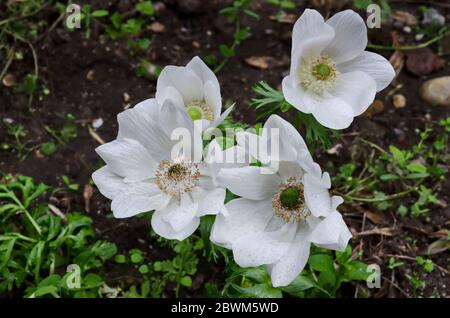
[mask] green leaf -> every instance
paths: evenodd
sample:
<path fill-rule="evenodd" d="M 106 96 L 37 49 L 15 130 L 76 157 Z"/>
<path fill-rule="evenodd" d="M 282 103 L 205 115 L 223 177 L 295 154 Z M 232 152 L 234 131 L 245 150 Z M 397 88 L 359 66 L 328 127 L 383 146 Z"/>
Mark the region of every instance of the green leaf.
<path fill-rule="evenodd" d="M 96 10 L 94 11 L 93 11 L 91 15 L 94 17 L 98 18 L 108 16 L 109 14 L 110 13 L 106 10 Z"/>
<path fill-rule="evenodd" d="M 55 153 L 57 149 L 57 145 L 55 143 L 51 142 L 44 142 L 46 143 L 42 143 L 40 147 L 40 152 L 44 155 L 49 156 Z"/>
<path fill-rule="evenodd" d="M 35 292 L 30 295 L 29 298 L 36 298 L 41 297 L 47 295 L 51 295 L 55 298 L 59 298 L 58 292 L 58 288 L 54 286 L 47 286 L 39 288 L 35 291 Z"/>
<path fill-rule="evenodd" d="M 138 271 L 142 274 L 147 274 L 149 271 L 150 270 L 148 265 L 144 264 L 145 265 L 141 265 L 138 270 L 140 270 Z"/>
<path fill-rule="evenodd" d="M 398 180 L 400 177 L 398 175 L 394 174 L 384 174 L 380 176 L 380 180 L 385 181 L 394 180 Z"/>
<path fill-rule="evenodd" d="M 185 276 L 180 279 L 180 284 L 186 287 L 191 287 L 192 285 L 192 281 L 191 277 L 187 276 Z"/>
<path fill-rule="evenodd" d="M 220 44 L 219 47 L 219 49 L 222 55 L 226 58 L 233 57 L 235 54 L 235 52 L 233 48 L 229 47 L 228 46 L 224 44 Z"/>
<path fill-rule="evenodd" d="M 422 173 L 426 173 L 427 171 L 427 167 L 419 163 L 411 163 L 406 166 L 406 167 L 409 171 L 413 172 Z"/>
<path fill-rule="evenodd" d="M 151 43 L 150 39 L 146 38 L 141 38 L 143 39 L 140 39 L 138 43 L 139 47 L 143 50 L 145 50 L 149 48 Z"/>
<path fill-rule="evenodd" d="M 366 10 L 369 5 L 373 3 L 372 0 L 353 0 L 353 4 L 356 8 L 361 9 L 362 9 Z"/>
<path fill-rule="evenodd" d="M 332 255 L 322 254 L 311 255 L 308 261 L 309 265 L 315 270 L 319 271 L 320 272 L 334 272 L 333 261 Z"/>
<path fill-rule="evenodd" d="M 282 296 L 282 291 L 267 284 L 258 284 L 251 287 L 249 287 L 245 288 L 234 284 L 231 284 L 231 286 L 244 296 L 248 297 L 265 298 L 281 298 Z"/>
<path fill-rule="evenodd" d="M 353 261 L 346 265 L 345 264 L 345 269 L 344 276 L 347 280 L 351 281 L 354 280 L 358 280 L 365 281 L 370 275 L 372 273 L 367 271 L 367 264 L 364 263 L 359 261 Z"/>
<path fill-rule="evenodd" d="M 299 275 L 299 276 L 287 286 L 283 288 L 283 291 L 293 295 L 299 295 L 301 291 L 303 291 L 312 288 L 316 286 L 316 283 L 311 279 L 305 276 Z"/>
<path fill-rule="evenodd" d="M 144 2 L 137 3 L 135 6 L 136 10 L 145 15 L 153 15 L 154 13 L 154 8 L 151 1 L 142 1 Z"/>
<path fill-rule="evenodd" d="M 398 163 L 402 164 L 405 162 L 406 158 L 404 154 L 401 150 L 396 147 L 390 144 L 389 149 L 394 158 Z"/>
<path fill-rule="evenodd" d="M 82 280 L 82 284 L 83 282 L 82 288 L 88 289 L 95 288 L 96 288 L 102 285 L 103 281 L 103 280 L 99 275 L 91 273 L 88 273 Z"/>
<path fill-rule="evenodd" d="M 131 254 L 131 261 L 136 264 L 137 263 L 141 263 L 144 259 L 142 255 L 143 254 L 138 253 L 135 253 Z"/>
<path fill-rule="evenodd" d="M 125 255 L 121 254 L 117 255 L 115 257 L 115 262 L 120 264 L 125 263 L 126 263 L 126 259 Z"/>

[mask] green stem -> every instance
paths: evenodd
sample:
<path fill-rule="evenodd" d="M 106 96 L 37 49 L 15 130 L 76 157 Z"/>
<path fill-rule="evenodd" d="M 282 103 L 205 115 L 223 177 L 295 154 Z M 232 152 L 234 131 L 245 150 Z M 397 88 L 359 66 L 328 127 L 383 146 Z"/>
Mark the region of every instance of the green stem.
<path fill-rule="evenodd" d="M 370 198 L 358 197 L 354 197 L 344 194 L 343 197 L 348 200 L 355 201 L 371 203 L 381 202 L 400 198 L 416 190 L 418 185 L 421 183 L 419 182 L 405 191 L 394 194 L 388 196 L 377 198 L 374 197 Z"/>
<path fill-rule="evenodd" d="M 396 46 L 398 47 L 380 45 L 372 44 L 368 44 L 367 47 L 373 49 L 381 50 L 402 51 L 406 51 L 419 49 L 427 47 L 432 44 L 439 41 L 440 40 L 448 34 L 450 33 L 450 30 L 448 30 L 437 36 L 433 38 L 428 41 L 414 45 Z"/>
<path fill-rule="evenodd" d="M 0 80 L 3 79 L 4 76 L 8 70 L 14 58 L 14 47 L 11 47 L 8 53 L 8 59 L 1 73 L 0 74 Z"/>
<path fill-rule="evenodd" d="M 52 1 L 50 1 L 45 4 L 29 14 L 18 17 L 14 17 L 8 18 L 4 20 L 0 21 L 0 26 L 4 24 L 7 24 L 11 22 L 19 20 L 24 19 L 31 17 L 35 15 L 48 6 L 51 2 Z"/>
<path fill-rule="evenodd" d="M 227 56 L 214 70 L 215 75 L 216 74 L 221 71 L 221 70 L 228 62 L 231 57 Z M 233 52 L 238 44 L 236 38 L 234 37 L 233 43 L 231 47 L 232 51 L 233 49 Z M 240 24 L 238 20 L 235 25 L 235 34 L 240 28 Z"/>

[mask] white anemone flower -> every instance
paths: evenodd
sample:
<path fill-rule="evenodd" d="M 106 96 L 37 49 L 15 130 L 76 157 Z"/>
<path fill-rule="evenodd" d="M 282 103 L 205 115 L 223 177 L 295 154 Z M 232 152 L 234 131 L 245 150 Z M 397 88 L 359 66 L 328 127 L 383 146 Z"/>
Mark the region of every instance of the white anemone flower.
<path fill-rule="evenodd" d="M 228 115 L 232 111 L 233 107 L 229 107 L 225 112 L 221 114 L 222 105 L 222 101 L 219 82 L 216 76 L 200 58 L 196 56 L 185 66 L 177 66 L 169 65 L 164 68 L 158 78 L 157 83 L 156 98 L 159 104 L 163 105 L 166 100 L 171 100 L 182 107 L 196 124 L 201 124 L 201 129 L 204 130 L 210 127 L 217 127 Z"/>
<path fill-rule="evenodd" d="M 160 108 L 155 99 L 149 99 L 118 115 L 119 131 L 117 139 L 98 147 L 96 151 L 107 164 L 93 173 L 92 177 L 99 190 L 103 195 L 112 200 L 111 209 L 116 218 L 124 218 L 133 216 L 143 212 L 154 210 L 151 221 L 152 226 L 156 233 L 165 238 L 183 240 L 194 232 L 199 225 L 201 215 L 216 214 L 223 208 L 226 190 L 217 186 L 216 177 L 217 167 L 213 164 L 214 160 L 195 162 L 186 156 L 172 158 L 172 149 L 178 142 L 171 140 L 171 135 L 175 128 L 186 128 L 193 139 L 198 137 L 202 144 L 200 133 L 194 128 L 194 124 L 185 111 L 170 101 L 166 101 L 164 106 Z M 220 148 L 212 147 L 216 149 L 216 155 L 221 155 Z"/>
<path fill-rule="evenodd" d="M 376 93 L 387 87 L 393 79 L 395 75 L 392 65 L 382 56 L 365 50 L 367 43 L 367 28 L 362 18 L 352 10 L 346 10 L 336 14 L 326 21 L 316 10 L 307 9 L 297 21 L 293 29 L 290 74 L 283 79 L 282 86 L 283 93 L 287 101 L 299 110 L 305 113 L 312 113 L 316 120 L 324 126 L 334 129 L 345 129 L 352 123 L 354 117 L 363 113 L 373 101 Z"/>
<path fill-rule="evenodd" d="M 272 115 L 265 124 L 264 128 L 278 128 L 280 137 L 279 156 L 279 170 L 273 174 L 260 174 L 260 167 L 250 166 L 239 168 L 223 168 L 218 175 L 219 182 L 241 197 L 228 202 L 224 211 L 216 216 L 210 239 L 217 244 L 232 250 L 236 263 L 242 267 L 250 267 L 266 265 L 271 277 L 273 286 L 285 286 L 291 283 L 300 273 L 308 260 L 311 242 L 320 247 L 343 251 L 352 236 L 341 215 L 336 209 L 344 200 L 337 196 L 330 197 L 328 189 L 331 185 L 329 173 L 322 173 L 318 164 L 314 163 L 305 143 L 293 126 L 278 116 Z M 262 138 L 248 133 L 239 133 L 237 136 L 238 144 L 243 143 L 244 138 Z M 257 158 L 262 161 L 268 158 Z"/>

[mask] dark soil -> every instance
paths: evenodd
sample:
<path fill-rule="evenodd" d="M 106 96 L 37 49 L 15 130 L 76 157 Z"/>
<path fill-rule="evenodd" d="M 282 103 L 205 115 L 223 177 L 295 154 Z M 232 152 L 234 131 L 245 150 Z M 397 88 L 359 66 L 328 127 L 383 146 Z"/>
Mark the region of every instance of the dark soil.
<path fill-rule="evenodd" d="M 99 144 L 89 133 L 88 127 L 95 118 L 103 118 L 104 124 L 95 132 L 106 142 L 115 139 L 117 132 L 116 114 L 140 101 L 154 96 L 156 81 L 136 76 L 134 69 L 137 60 L 127 52 L 125 40 L 111 41 L 103 35 L 102 26 L 93 23 L 91 39 L 86 39 L 83 30 L 70 32 L 59 26 L 35 44 L 39 60 L 40 75 L 52 93 L 39 101 L 35 99 L 33 113 L 27 109 L 27 97 L 0 85 L 0 117 L 13 119 L 17 123 L 22 123 L 29 132 L 26 139 L 33 146 L 51 139 L 44 126 L 60 129 L 65 123 L 64 114 L 70 113 L 75 116 L 79 135 L 51 156 L 43 156 L 34 151 L 21 162 L 14 151 L 1 151 L 0 156 L 0 172 L 27 175 L 53 186 L 62 186 L 61 176 L 67 175 L 70 180 L 81 185 L 80 190 L 67 192 L 58 203 L 61 210 L 84 211 L 83 186 L 89 184 L 91 174 L 102 163 L 94 150 Z M 345 205 L 342 211 L 354 234 L 371 228 L 397 226 L 402 232 L 393 236 L 370 235 L 352 238 L 351 244 L 356 251 L 363 251 L 363 261 L 380 264 L 383 277 L 381 290 L 370 290 L 371 297 L 413 297 L 412 287 L 405 275 L 419 269 L 414 259 L 434 240 L 430 234 L 449 226 L 450 212 L 449 207 L 435 205 L 426 219 L 401 218 L 393 212 L 380 212 L 365 204 Z M 249 108 L 249 99 L 254 96 L 250 86 L 263 79 L 277 87 L 289 68 L 290 44 L 292 24 L 277 22 L 270 18 L 277 13 L 277 7 L 258 0 L 254 9 L 262 16 L 259 21 L 249 18 L 243 21 L 252 27 L 252 36 L 237 48 L 237 54 L 218 75 L 223 98 L 237 103 L 237 109 L 231 114 L 234 119 L 255 123 L 254 111 Z M 202 56 L 218 52 L 219 43 L 231 43 L 233 28 L 217 12 L 231 1 L 211 1 L 191 12 L 176 4 L 182 1 L 163 1 L 164 5 L 154 18 L 165 26 L 166 32 L 149 34 L 153 39 L 149 60 L 156 65 L 183 65 L 195 55 Z M 351 162 L 350 148 L 355 132 L 385 148 L 392 143 L 400 148 L 415 145 L 417 139 L 414 129 L 428 126 L 450 115 L 448 107 L 433 107 L 420 100 L 418 89 L 424 79 L 414 76 L 403 70 L 395 84 L 403 84 L 399 92 L 407 98 L 407 106 L 401 110 L 393 107 L 391 98 L 386 97 L 387 89 L 376 98 L 384 101 L 384 111 L 370 118 L 358 117 L 336 142 L 345 145 L 338 156 L 319 153 L 312 154 L 323 166 L 328 161 L 335 161 L 335 166 Z M 149 260 L 166 259 L 168 255 L 149 236 L 150 226 L 148 220 L 139 218 L 117 220 L 110 217 L 109 202 L 95 188 L 89 214 L 93 219 L 98 236 L 116 243 L 121 250 L 137 247 L 147 251 Z M 448 251 L 430 257 L 439 267 L 422 278 L 426 281 L 425 296 L 450 297 L 449 255 Z M 370 32 L 370 43 L 391 45 L 390 31 L 396 29 L 401 33 L 401 28 L 384 25 L 381 29 Z M 25 58 L 23 62 L 13 64 L 9 72 L 19 79 L 32 70 L 33 62 L 31 56 L 24 46 Z M 128 12 L 132 7 L 127 1 L 90 1 L 94 8 L 107 8 L 111 11 Z M 220 266 L 213 267 L 205 261 L 199 268 L 204 281 L 223 280 Z M 271 56 L 273 62 L 268 69 L 263 70 L 248 65 L 244 60 L 252 56 Z M 387 266 L 389 255 L 403 255 L 406 265 L 398 269 L 394 276 Z M 443 202 L 450 202 L 450 181 L 446 181 L 435 191 Z M 417 13 L 419 5 L 393 2 L 392 8 Z M 374 225 L 362 213 L 368 209 L 382 217 L 382 224 Z M 46 8 L 38 17 L 52 22 L 58 17 L 51 8 Z M 445 68 L 428 76 L 435 77 L 450 74 L 449 59 L 447 54 Z M 0 130 L 0 142 L 13 143 L 3 126 Z M 450 20 L 450 9 L 444 5 L 436 8 Z M 298 15 L 311 4 L 302 2 L 293 12 Z M 356 289 L 346 287 L 345 296 L 353 297 Z M 124 102 L 124 93 L 130 95 L 130 101 Z M 201 290 L 190 296 L 200 296 L 205 293 Z M 392 52 L 378 52 L 389 58 Z"/>

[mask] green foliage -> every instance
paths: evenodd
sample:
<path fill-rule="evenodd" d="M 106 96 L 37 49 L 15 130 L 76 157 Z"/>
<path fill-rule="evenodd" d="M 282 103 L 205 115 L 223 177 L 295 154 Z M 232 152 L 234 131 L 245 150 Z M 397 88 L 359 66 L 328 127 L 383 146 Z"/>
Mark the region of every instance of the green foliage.
<path fill-rule="evenodd" d="M 342 195 L 349 200 L 371 203 L 380 210 L 394 209 L 401 216 L 411 215 L 416 218 L 426 215 L 432 205 L 437 203 L 438 199 L 432 187 L 428 186 L 430 182 L 442 182 L 447 170 L 445 163 L 448 159 L 447 149 L 448 143 L 448 133 L 437 134 L 434 140 L 429 140 L 432 130 L 428 128 L 423 130 L 416 130 L 419 141 L 409 149 L 401 149 L 393 145 L 388 146 L 390 151 L 386 151 L 377 145 L 363 139 L 359 138 L 354 146 L 359 147 L 356 156 L 365 156 L 363 167 L 358 167 L 353 164 L 347 164 L 340 167 L 333 181 L 338 193 Z M 370 145 L 372 149 L 370 156 L 364 151 L 359 142 Z M 354 193 L 364 190 L 365 196 L 361 197 L 354 196 Z M 440 126 L 445 126 L 444 120 Z M 376 153 L 381 154 L 376 157 Z M 398 189 L 393 192 L 393 188 Z"/>
<path fill-rule="evenodd" d="M 229 45 L 223 43 L 219 44 L 219 51 L 223 58 L 222 62 L 219 65 L 217 57 L 213 54 L 210 54 L 204 57 L 205 62 L 211 66 L 215 66 L 214 72 L 217 73 L 223 68 L 231 57 L 235 56 L 235 51 L 237 46 L 250 36 L 251 27 L 242 27 L 242 18 L 245 16 L 249 16 L 256 19 L 259 19 L 259 15 L 250 8 L 252 0 L 235 0 L 232 5 L 221 10 L 219 13 L 227 18 L 232 23 L 234 23 L 233 42 Z"/>
<path fill-rule="evenodd" d="M 276 113 L 280 111 L 284 113 L 294 109 L 295 113 L 295 118 L 293 123 L 296 128 L 299 129 L 303 128 L 306 133 L 306 140 L 312 149 L 321 146 L 326 149 L 331 145 L 331 135 L 336 135 L 337 132 L 327 128 L 318 123 L 314 117 L 310 114 L 306 114 L 299 111 L 292 107 L 285 99 L 283 93 L 273 88 L 266 81 L 262 81 L 253 86 L 253 91 L 262 97 L 252 98 L 252 105 L 257 111 L 257 118 L 259 119 Z"/>
<path fill-rule="evenodd" d="M 365 263 L 352 259 L 352 252 L 349 245 L 344 252 L 333 252 L 312 246 L 310 255 L 307 266 L 293 282 L 287 286 L 276 288 L 272 286 L 271 280 L 269 275 L 264 267 L 248 268 L 241 268 L 233 263 L 228 266 L 230 273 L 226 281 L 222 294 L 229 297 L 260 297 L 265 298 L 269 297 L 276 298 L 282 297 L 284 293 L 294 297 L 335 297 L 342 283 L 354 281 L 366 281 L 370 274 Z"/>
<path fill-rule="evenodd" d="M 25 288 L 25 297 L 41 297 L 45 296 L 62 297 L 95 297 L 104 281 L 97 273 L 101 272 L 104 262 L 113 257 L 117 250 L 114 244 L 104 241 L 97 241 L 91 245 L 90 240 L 95 237 L 91 218 L 78 213 L 68 213 L 62 218 L 49 213 L 47 204 L 42 202 L 43 197 L 49 188 L 43 184 L 35 184 L 31 178 L 20 176 L 16 178 L 7 175 L 0 185 L 0 216 L 1 220 L 0 241 L 0 293 Z M 82 283 L 80 288 L 70 288 L 66 283 L 70 273 L 63 276 L 57 273 L 66 272 L 66 267 L 71 264 L 77 264 L 80 268 L 80 278 Z"/>

